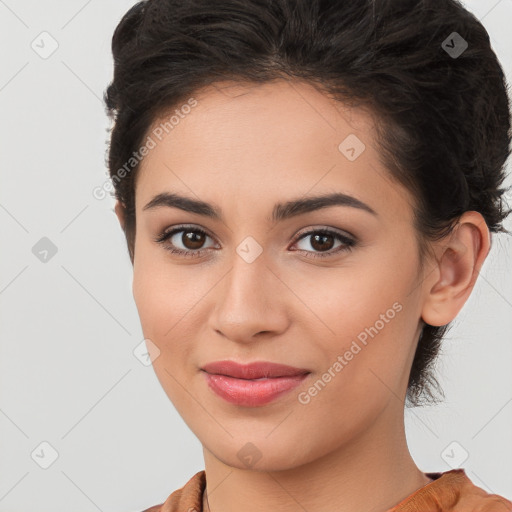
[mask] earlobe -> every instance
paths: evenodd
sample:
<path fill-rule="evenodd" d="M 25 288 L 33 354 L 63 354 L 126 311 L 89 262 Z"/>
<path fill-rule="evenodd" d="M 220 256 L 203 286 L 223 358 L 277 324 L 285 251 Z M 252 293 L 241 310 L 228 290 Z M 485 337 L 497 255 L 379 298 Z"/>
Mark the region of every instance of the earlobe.
<path fill-rule="evenodd" d="M 450 235 L 438 242 L 436 267 L 425 279 L 424 287 L 426 295 L 422 312 L 422 318 L 427 324 L 435 326 L 442 326 L 451 322 L 457 315 L 471 294 L 481 268 L 490 248 L 490 234 L 484 219 L 477 211 L 465 212 Z"/>
<path fill-rule="evenodd" d="M 118 200 L 116 200 L 115 207 L 115 212 L 120 223 L 121 227 L 124 232 L 125 226 L 125 208 L 123 203 L 122 203 Z"/>

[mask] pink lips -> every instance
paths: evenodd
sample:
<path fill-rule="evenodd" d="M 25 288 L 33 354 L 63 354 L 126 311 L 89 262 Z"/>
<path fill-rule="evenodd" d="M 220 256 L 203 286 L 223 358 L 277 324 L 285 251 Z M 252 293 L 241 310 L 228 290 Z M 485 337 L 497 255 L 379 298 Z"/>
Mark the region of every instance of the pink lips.
<path fill-rule="evenodd" d="M 270 402 L 299 385 L 306 377 L 310 373 L 309 370 L 268 362 L 255 362 L 245 365 L 226 360 L 210 363 L 202 367 L 209 386 L 215 393 L 227 401 L 238 405 L 251 407 L 264 405 Z"/>

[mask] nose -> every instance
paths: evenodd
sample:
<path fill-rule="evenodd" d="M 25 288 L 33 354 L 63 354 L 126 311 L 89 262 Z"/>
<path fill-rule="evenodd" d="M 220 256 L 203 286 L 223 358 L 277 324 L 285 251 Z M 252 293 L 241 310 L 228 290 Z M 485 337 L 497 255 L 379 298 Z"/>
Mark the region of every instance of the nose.
<path fill-rule="evenodd" d="M 281 334 L 287 329 L 288 323 L 287 310 L 285 306 L 286 296 L 286 288 L 276 275 L 276 271 L 268 267 L 265 259 L 261 256 L 249 264 L 236 254 L 231 269 L 216 287 L 215 306 L 209 318 L 210 327 L 225 338 L 238 343 L 249 343 L 260 340 L 264 337 L 271 337 Z"/>

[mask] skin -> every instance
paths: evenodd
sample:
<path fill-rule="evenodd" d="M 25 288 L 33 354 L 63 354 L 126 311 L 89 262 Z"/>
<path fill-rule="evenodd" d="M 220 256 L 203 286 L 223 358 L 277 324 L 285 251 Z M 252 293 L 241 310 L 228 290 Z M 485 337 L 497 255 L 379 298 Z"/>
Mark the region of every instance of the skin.
<path fill-rule="evenodd" d="M 163 389 L 203 447 L 209 507 L 215 512 L 278 510 L 288 512 L 311 510 L 326 512 L 385 511 L 431 481 L 414 463 L 407 446 L 404 425 L 404 403 L 408 378 L 422 322 L 440 326 L 451 322 L 468 299 L 490 246 L 490 234 L 480 213 L 465 212 L 451 236 L 431 245 L 432 255 L 421 271 L 416 235 L 412 222 L 414 198 L 382 166 L 373 136 L 371 114 L 335 102 L 306 83 L 276 81 L 265 85 L 217 84 L 194 95 L 199 104 L 144 158 L 136 182 L 136 229 L 133 292 L 144 335 L 161 350 L 153 365 Z M 266 360 L 308 369 L 311 373 L 299 387 L 265 406 L 249 408 L 228 403 L 208 389 L 201 366 L 223 358 L 243 362 Z M 268 219 L 275 203 L 335 191 L 350 194 L 370 206 L 378 215 L 348 206 L 331 206 L 272 224 Z M 305 405 L 298 400 L 298 393 L 306 391 L 344 354 L 362 331 L 376 323 L 396 302 L 402 307 L 368 343 Z M 214 204 L 222 211 L 223 221 L 169 207 L 142 210 L 160 192 L 174 192 Z M 192 252 L 205 246 L 204 254 L 194 259 L 175 255 L 153 240 L 165 229 L 184 223 L 209 232 L 202 245 L 183 242 L 182 232 L 172 238 L 176 247 Z M 335 253 L 341 242 L 328 237 L 326 250 L 309 235 L 297 241 L 294 235 L 329 227 L 358 240 L 352 249 Z M 367 147 L 355 161 L 349 161 L 337 148 L 349 134 L 355 134 Z M 264 251 L 250 264 L 239 255 L 235 248 L 250 235 Z M 246 464 L 236 454 L 250 441 L 260 458 L 252 466 Z M 117 202 L 115 210 L 122 227 L 124 220 L 123 205 Z M 332 256 L 314 259 L 310 255 L 328 252 Z"/>

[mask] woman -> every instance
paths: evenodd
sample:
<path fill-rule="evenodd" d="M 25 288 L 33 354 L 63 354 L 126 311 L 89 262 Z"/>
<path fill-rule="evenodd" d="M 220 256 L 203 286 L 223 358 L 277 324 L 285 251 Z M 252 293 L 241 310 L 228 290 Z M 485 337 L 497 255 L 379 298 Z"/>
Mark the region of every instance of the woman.
<path fill-rule="evenodd" d="M 114 77 L 104 97 L 114 124 L 109 151 L 109 166 L 117 200 L 115 210 L 124 231 L 134 272 L 133 292 L 147 346 L 157 377 L 176 409 L 203 445 L 205 468 L 151 511 L 406 511 L 512 511 L 512 501 L 477 488 L 461 468 L 441 473 L 424 473 L 416 466 L 406 444 L 403 406 L 435 403 L 437 383 L 432 369 L 445 331 L 468 299 L 491 245 L 491 234 L 504 230 L 504 165 L 510 149 L 510 115 L 504 75 L 483 26 L 455 0 L 330 0 L 150 0 L 137 3 L 124 16 L 113 35 Z"/>

